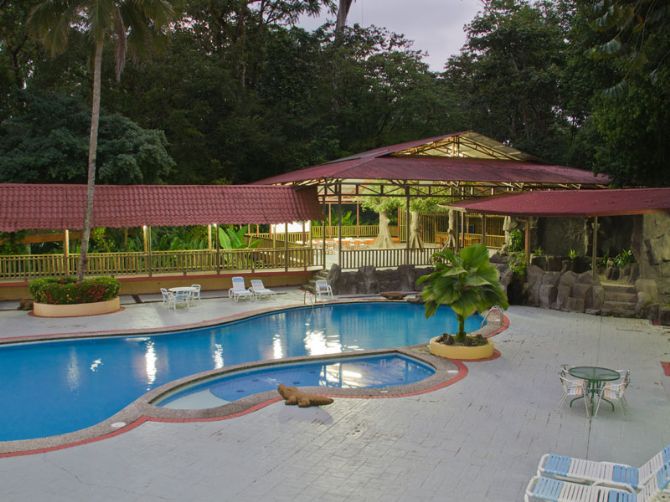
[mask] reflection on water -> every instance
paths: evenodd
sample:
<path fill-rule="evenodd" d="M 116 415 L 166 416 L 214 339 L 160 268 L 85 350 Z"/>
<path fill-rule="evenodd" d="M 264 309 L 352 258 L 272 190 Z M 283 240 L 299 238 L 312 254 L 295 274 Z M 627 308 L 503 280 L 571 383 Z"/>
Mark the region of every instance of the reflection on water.
<path fill-rule="evenodd" d="M 126 336 L 46 342 L 0 347 L 0 403 L 4 404 L 0 418 L 0 440 L 25 439 L 69 432 L 93 425 L 109 417 L 149 390 L 173 380 L 200 372 L 256 361 L 357 351 L 363 349 L 378 349 L 426 343 L 430 337 L 458 328 L 455 317 L 449 309 L 440 309 L 432 319 L 425 319 L 422 305 L 362 303 L 287 310 L 229 324 L 160 335 Z M 376 383 L 367 370 L 337 365 L 324 370 L 315 370 L 314 383 L 324 379 L 348 388 Z M 478 329 L 481 317 L 466 321 L 466 330 Z M 397 378 L 402 376 L 399 368 Z"/>
<path fill-rule="evenodd" d="M 273 355 L 274 359 L 280 359 L 284 357 L 284 354 L 282 346 L 282 339 L 280 335 L 276 334 L 273 338 L 273 343 L 272 341 L 273 349 Z"/>
<path fill-rule="evenodd" d="M 214 365 L 214 369 L 220 369 L 224 367 L 223 347 L 220 343 L 215 343 L 214 346 L 213 357 Z"/>
<path fill-rule="evenodd" d="M 69 359 L 67 367 L 66 379 L 70 390 L 73 391 L 77 390 L 80 385 L 80 374 L 79 370 L 77 354 L 76 349 L 72 347 L 69 352 Z"/>
<path fill-rule="evenodd" d="M 157 373 L 157 357 L 154 342 L 150 340 L 146 344 L 145 362 L 146 364 L 146 382 L 148 386 L 150 386 L 155 382 Z M 147 387 L 147 391 L 148 390 L 152 387 Z"/>
<path fill-rule="evenodd" d="M 307 331 L 304 341 L 305 347 L 305 353 L 308 355 L 322 355 L 326 354 L 339 353 L 343 350 L 338 338 L 333 338 L 330 341 L 323 330 L 317 330 L 315 331 Z"/>

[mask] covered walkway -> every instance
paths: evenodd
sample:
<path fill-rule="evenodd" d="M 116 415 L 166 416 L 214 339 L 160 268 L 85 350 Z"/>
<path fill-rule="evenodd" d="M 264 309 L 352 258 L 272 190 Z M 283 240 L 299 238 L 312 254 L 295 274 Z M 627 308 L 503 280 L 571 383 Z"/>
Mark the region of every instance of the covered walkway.
<path fill-rule="evenodd" d="M 320 218 L 322 214 L 315 188 L 304 188 L 261 186 L 230 186 L 98 185 L 96 189 L 92 226 L 115 228 L 141 227 L 143 250 L 89 254 L 89 273 L 93 275 L 157 276 L 168 274 L 220 274 L 229 271 L 253 273 L 257 271 L 278 272 L 296 270 L 308 271 L 322 266 L 321 255 L 304 246 L 289 245 L 287 238 L 279 248 L 274 241 L 257 247 L 221 248 L 218 225 L 227 224 L 283 224 Z M 11 232 L 26 230 L 56 230 L 62 232 L 62 253 L 48 254 L 0 255 L 0 280 L 13 281 L 48 275 L 75 274 L 79 255 L 70 252 L 70 231 L 80 229 L 83 223 L 86 193 L 86 185 L 28 184 L 0 184 L 0 231 Z M 152 249 L 152 226 L 189 226 L 207 226 L 207 247 L 203 249 L 159 251 Z"/>

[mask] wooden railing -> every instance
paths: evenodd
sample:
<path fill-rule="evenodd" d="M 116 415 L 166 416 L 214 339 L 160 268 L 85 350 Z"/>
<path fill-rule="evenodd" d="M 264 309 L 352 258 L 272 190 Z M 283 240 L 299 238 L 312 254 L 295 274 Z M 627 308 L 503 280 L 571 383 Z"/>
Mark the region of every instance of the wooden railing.
<path fill-rule="evenodd" d="M 202 250 L 156 251 L 151 253 L 135 252 L 103 253 L 89 253 L 88 258 L 88 275 L 143 275 L 163 273 L 212 272 L 227 271 L 231 270 L 252 271 L 268 269 L 302 270 L 323 265 L 323 254 L 315 249 L 302 247 L 287 249 L 264 249 Z M 79 256 L 71 254 L 67 259 L 61 254 L 48 254 L 46 255 L 0 255 L 0 279 L 22 279 L 49 276 L 73 275 L 77 273 Z"/>
<path fill-rule="evenodd" d="M 492 235 L 486 234 L 486 241 L 485 246 L 493 248 L 500 248 L 504 245 L 505 239 L 505 235 Z M 477 233 L 466 233 L 464 236 L 466 246 L 473 244 L 482 243 L 482 235 Z"/>
<path fill-rule="evenodd" d="M 270 233 L 262 232 L 260 233 L 247 234 L 250 239 L 253 240 L 258 239 L 262 241 L 262 246 L 272 246 L 273 235 Z M 307 231 L 304 235 L 302 232 L 289 232 L 288 237 L 289 243 L 292 244 L 300 243 L 302 245 L 309 240 L 309 234 Z M 283 244 L 286 234 L 282 233 L 274 234 L 274 238 L 276 242 Z"/>
<path fill-rule="evenodd" d="M 355 225 L 342 226 L 342 237 L 377 237 L 379 230 L 379 226 L 375 224 L 376 225 L 365 225 L 353 226 Z M 316 226 L 312 227 L 312 233 L 313 239 L 322 239 L 324 228 L 326 232 L 326 238 L 338 238 L 338 227 L 336 224 L 331 226 Z"/>
<path fill-rule="evenodd" d="M 414 249 L 409 250 L 398 248 L 396 249 L 373 249 L 342 251 L 340 265 L 342 269 L 357 269 L 364 266 L 373 266 L 377 268 L 396 267 L 400 265 L 409 264 L 420 266 L 429 266 L 433 264 L 432 256 L 438 250 L 434 248 Z"/>

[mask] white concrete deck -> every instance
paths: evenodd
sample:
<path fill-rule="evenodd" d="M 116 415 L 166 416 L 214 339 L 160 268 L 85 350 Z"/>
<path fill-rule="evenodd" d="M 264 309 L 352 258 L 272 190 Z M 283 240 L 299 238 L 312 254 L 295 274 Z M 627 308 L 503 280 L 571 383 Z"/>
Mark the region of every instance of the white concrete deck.
<path fill-rule="evenodd" d="M 646 321 L 605 318 L 513 306 L 509 312 L 511 327 L 494 339 L 503 356 L 493 361 L 468 363 L 469 376 L 454 385 L 429 394 L 397 399 L 338 399 L 333 405 L 319 409 L 299 409 L 278 403 L 245 416 L 217 422 L 176 424 L 148 423 L 120 436 L 83 446 L 37 455 L 0 459 L 0 499 L 4 501 L 153 501 L 350 500 L 361 501 L 386 500 L 521 501 L 524 487 L 536 469 L 540 456 L 549 451 L 586 458 L 641 464 L 670 441 L 670 378 L 663 375 L 659 360 L 670 360 L 670 331 L 649 325 Z M 218 317 L 246 308 L 257 308 L 259 303 L 234 304 L 228 300 L 206 300 L 189 312 L 172 313 L 155 304 L 129 306 L 124 312 L 90 319 L 45 320 L 26 317 L 26 313 L 0 312 L 1 336 L 82 330 L 166 325 Z M 582 405 L 557 405 L 561 394 L 557 373 L 560 363 L 599 365 L 632 370 L 628 416 L 603 406 L 597 418 L 588 422 Z M 302 294 L 295 290 L 265 303 L 302 303 Z"/>

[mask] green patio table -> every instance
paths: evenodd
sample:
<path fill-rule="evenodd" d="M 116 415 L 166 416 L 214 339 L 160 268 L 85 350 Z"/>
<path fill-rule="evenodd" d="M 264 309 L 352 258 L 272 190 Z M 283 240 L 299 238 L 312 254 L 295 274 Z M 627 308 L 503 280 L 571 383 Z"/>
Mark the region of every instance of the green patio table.
<path fill-rule="evenodd" d="M 582 398 L 589 399 L 588 403 L 592 412 L 592 416 L 596 416 L 598 409 L 600 400 L 605 399 L 611 406 L 614 411 L 614 404 L 610 401 L 602 397 L 602 393 L 606 382 L 618 380 L 622 376 L 616 371 L 608 368 L 589 366 L 578 366 L 569 369 L 568 373 L 572 376 L 579 379 L 585 380 L 587 384 L 585 391 L 585 395 L 574 398 L 570 403 L 570 407 L 575 400 Z M 589 409 L 587 405 L 587 414 Z"/>

